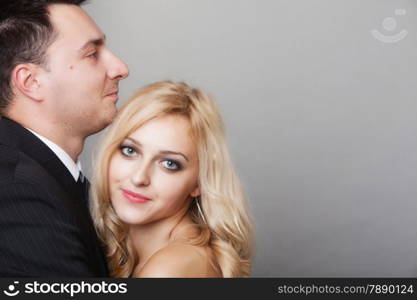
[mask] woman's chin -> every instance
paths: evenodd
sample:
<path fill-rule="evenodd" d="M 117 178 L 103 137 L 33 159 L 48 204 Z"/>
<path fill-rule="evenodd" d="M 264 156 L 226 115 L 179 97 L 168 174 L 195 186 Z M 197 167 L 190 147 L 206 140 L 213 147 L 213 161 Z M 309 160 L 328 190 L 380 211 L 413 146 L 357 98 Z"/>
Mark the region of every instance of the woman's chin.
<path fill-rule="evenodd" d="M 142 216 L 137 213 L 135 213 L 127 211 L 120 211 L 119 213 L 116 209 L 116 213 L 118 217 L 121 221 L 127 225 L 140 225 L 146 223 L 146 221 L 143 216 Z"/>

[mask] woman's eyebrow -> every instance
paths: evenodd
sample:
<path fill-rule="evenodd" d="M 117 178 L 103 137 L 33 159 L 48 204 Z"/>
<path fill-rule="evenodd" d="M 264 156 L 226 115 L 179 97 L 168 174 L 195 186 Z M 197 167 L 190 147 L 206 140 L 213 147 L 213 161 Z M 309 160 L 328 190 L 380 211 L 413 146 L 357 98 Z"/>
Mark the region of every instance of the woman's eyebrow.
<path fill-rule="evenodd" d="M 189 161 L 188 157 L 184 154 L 180 152 L 168 150 L 162 150 L 158 153 L 165 155 L 169 154 L 174 155 L 178 155 L 184 157 L 184 158 L 188 163 Z M 126 140 L 128 140 L 132 142 L 139 147 L 142 147 L 142 144 L 138 141 L 135 139 L 131 137 L 127 137 Z"/>
<path fill-rule="evenodd" d="M 167 150 L 163 150 L 165 151 L 160 151 L 160 153 L 165 155 L 168 154 L 178 155 L 183 157 L 187 162 L 189 162 L 189 158 L 188 160 L 187 156 L 180 152 L 171 151 Z"/>
<path fill-rule="evenodd" d="M 141 148 L 142 144 L 140 142 L 135 139 L 131 137 L 127 137 L 126 140 L 129 140 L 138 146 L 140 146 Z"/>

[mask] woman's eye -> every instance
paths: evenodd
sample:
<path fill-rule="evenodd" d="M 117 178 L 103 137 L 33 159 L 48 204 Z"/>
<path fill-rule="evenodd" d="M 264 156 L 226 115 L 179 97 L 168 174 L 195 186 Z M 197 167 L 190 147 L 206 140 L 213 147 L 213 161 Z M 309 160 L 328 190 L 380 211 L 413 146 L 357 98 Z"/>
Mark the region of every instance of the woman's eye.
<path fill-rule="evenodd" d="M 127 146 L 121 146 L 120 149 L 121 153 L 125 156 L 130 157 L 134 156 L 137 153 L 135 149 L 131 147 Z"/>
<path fill-rule="evenodd" d="M 162 164 L 166 169 L 171 170 L 179 170 L 181 169 L 181 165 L 177 162 L 173 160 L 164 160 L 162 163 Z"/>

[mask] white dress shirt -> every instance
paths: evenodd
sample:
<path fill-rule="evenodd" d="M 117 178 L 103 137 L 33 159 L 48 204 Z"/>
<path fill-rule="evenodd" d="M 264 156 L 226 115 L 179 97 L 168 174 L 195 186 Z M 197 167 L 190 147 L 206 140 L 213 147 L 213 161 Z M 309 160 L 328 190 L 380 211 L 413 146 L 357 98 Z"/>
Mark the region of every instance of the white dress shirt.
<path fill-rule="evenodd" d="M 75 181 L 79 181 L 78 180 L 79 175 L 82 170 L 80 161 L 74 162 L 73 160 L 63 149 L 53 142 L 37 133 L 30 129 L 25 127 L 25 128 L 31 132 L 36 136 L 45 144 L 50 148 L 66 167 L 74 178 Z"/>

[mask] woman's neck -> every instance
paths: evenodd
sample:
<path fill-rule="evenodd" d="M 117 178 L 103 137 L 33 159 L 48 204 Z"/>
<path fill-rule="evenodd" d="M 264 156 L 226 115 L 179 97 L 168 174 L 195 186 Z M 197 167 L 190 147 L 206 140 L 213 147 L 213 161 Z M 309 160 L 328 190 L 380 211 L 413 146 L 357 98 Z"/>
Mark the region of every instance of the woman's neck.
<path fill-rule="evenodd" d="M 171 217 L 147 224 L 131 226 L 129 229 L 129 234 L 132 244 L 138 255 L 139 259 L 139 263 L 136 269 L 140 269 L 147 262 L 149 258 L 159 250 L 165 247 L 170 243 L 177 240 L 181 240 L 189 238 L 195 233 L 195 229 L 191 226 L 186 226 L 194 224 L 186 212 L 181 212 Z"/>

